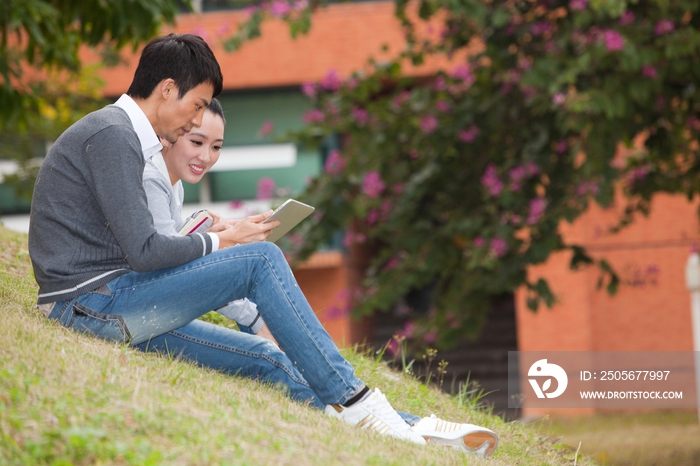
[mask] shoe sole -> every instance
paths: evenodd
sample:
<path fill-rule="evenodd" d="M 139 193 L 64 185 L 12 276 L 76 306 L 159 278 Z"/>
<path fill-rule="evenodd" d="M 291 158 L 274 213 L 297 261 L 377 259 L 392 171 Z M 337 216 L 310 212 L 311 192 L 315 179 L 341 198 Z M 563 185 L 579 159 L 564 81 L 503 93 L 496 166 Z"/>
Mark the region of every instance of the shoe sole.
<path fill-rule="evenodd" d="M 484 453 L 484 457 L 488 456 L 495 450 L 497 443 L 497 438 L 493 435 L 489 433 L 485 432 L 478 432 L 469 434 L 461 438 L 465 447 L 471 451 L 475 451 L 481 448 L 487 442 L 489 442 L 489 446 Z"/>
<path fill-rule="evenodd" d="M 430 444 L 436 444 L 450 446 L 456 449 L 462 450 L 466 453 L 476 453 L 487 457 L 492 454 L 496 448 L 498 440 L 496 436 L 487 432 L 474 432 L 464 436 L 451 439 L 437 437 L 423 436 Z M 487 443 L 489 444 L 483 452 L 478 451 Z"/>

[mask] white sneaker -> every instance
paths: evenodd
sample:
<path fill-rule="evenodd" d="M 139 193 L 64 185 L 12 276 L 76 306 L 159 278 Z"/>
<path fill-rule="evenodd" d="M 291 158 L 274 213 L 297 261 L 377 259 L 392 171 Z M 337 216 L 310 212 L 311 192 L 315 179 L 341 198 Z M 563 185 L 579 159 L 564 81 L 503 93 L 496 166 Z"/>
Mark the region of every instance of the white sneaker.
<path fill-rule="evenodd" d="M 434 415 L 424 418 L 412 427 L 411 430 L 425 438 L 429 444 L 436 444 L 452 446 L 453 448 L 461 450 L 467 453 L 474 453 L 482 457 L 488 457 L 495 449 L 498 442 L 498 436 L 492 431 L 486 428 L 470 424 L 455 423 L 442 420 Z"/>
<path fill-rule="evenodd" d="M 410 427 L 391 406 L 379 389 L 375 388 L 365 399 L 356 403 L 349 407 L 345 407 L 338 405 L 326 405 L 325 410 L 326 414 L 332 417 L 340 419 L 352 425 L 357 425 L 361 428 L 392 436 L 419 444 L 425 445 L 426 441 L 421 435 L 412 431 Z"/>

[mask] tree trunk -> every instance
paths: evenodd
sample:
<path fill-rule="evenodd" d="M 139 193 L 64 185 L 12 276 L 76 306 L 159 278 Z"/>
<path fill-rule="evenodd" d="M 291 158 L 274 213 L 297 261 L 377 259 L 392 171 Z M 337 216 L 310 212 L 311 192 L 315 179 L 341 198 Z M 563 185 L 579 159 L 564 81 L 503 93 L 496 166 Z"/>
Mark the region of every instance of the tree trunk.
<path fill-rule="evenodd" d="M 362 282 L 366 271 L 375 248 L 371 245 L 366 243 L 357 243 L 353 241 L 349 247 L 346 255 L 347 277 L 347 284 L 350 295 L 350 303 L 351 309 L 354 309 L 354 304 L 357 300 L 358 294 L 363 292 Z M 374 314 L 358 317 L 351 314 L 350 325 L 350 333 L 351 343 L 370 346 L 373 339 L 375 321 Z"/>

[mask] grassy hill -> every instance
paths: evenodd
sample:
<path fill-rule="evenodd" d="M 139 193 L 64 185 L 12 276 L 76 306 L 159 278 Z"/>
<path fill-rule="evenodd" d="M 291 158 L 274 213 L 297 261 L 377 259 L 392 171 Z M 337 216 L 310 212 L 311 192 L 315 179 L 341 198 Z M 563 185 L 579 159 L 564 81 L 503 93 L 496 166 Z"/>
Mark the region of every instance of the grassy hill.
<path fill-rule="evenodd" d="M 26 235 L 12 232 L 0 226 L 0 465 L 85 465 L 89 464 L 148 465 L 275 465 L 398 464 L 442 465 L 459 464 L 517 465 L 560 465 L 583 464 L 572 449 L 556 446 L 536 428 L 516 422 L 507 423 L 483 410 L 474 408 L 468 400 L 450 397 L 406 375 L 390 370 L 383 362 L 345 349 L 344 354 L 355 366 L 361 379 L 380 388 L 398 409 L 424 416 L 433 413 L 445 419 L 484 425 L 498 432 L 501 444 L 493 456 L 485 461 L 438 445 L 424 447 L 362 431 L 326 417 L 323 413 L 291 401 L 274 389 L 252 381 L 227 376 L 180 361 L 143 353 L 126 346 L 112 344 L 69 331 L 45 319 L 34 307 L 36 291 L 28 256 Z"/>

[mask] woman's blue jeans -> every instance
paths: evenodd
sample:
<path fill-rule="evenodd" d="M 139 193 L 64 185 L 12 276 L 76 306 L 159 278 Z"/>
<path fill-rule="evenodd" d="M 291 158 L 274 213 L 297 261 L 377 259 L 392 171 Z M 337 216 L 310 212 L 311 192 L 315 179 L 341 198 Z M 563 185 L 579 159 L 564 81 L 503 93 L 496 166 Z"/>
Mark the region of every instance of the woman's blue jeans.
<path fill-rule="evenodd" d="M 261 242 L 224 249 L 177 267 L 142 273 L 131 272 L 117 278 L 99 289 L 69 301 L 57 302 L 49 317 L 67 327 L 113 341 L 126 342 L 143 350 L 163 352 L 227 373 L 245 376 L 286 387 L 293 399 L 309 402 L 320 409 L 327 404 L 344 403 L 365 385 L 354 374 L 354 369 L 340 354 L 335 344 L 318 320 L 299 287 L 281 250 L 273 243 Z M 262 316 L 284 352 L 267 339 L 197 320 L 202 315 L 227 303 L 245 297 L 256 303 Z"/>

